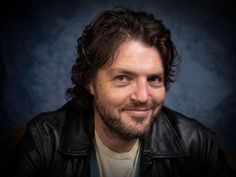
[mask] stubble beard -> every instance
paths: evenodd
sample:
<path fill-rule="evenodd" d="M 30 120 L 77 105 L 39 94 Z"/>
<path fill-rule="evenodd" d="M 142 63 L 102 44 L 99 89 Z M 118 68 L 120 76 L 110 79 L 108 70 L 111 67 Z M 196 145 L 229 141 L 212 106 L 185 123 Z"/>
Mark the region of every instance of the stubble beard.
<path fill-rule="evenodd" d="M 113 135 L 117 136 L 119 139 L 123 140 L 128 141 L 139 138 L 143 136 L 147 133 L 148 133 L 155 119 L 159 113 L 163 103 L 159 104 L 145 105 L 148 107 L 153 111 L 153 109 L 158 108 L 158 110 L 152 115 L 143 119 L 142 121 L 138 121 L 136 122 L 137 126 L 143 123 L 141 131 L 140 129 L 139 129 L 135 126 L 130 126 L 125 123 L 119 115 L 115 115 L 115 113 L 112 113 L 110 109 L 109 108 L 109 104 L 104 104 L 104 103 L 99 97 L 95 97 L 95 107 L 99 115 L 103 122 Z M 134 108 L 141 104 L 135 102 L 131 102 L 133 103 L 128 103 L 123 106 L 124 107 L 119 110 L 119 112 L 122 112 L 124 108 Z M 146 119 L 148 119 L 146 123 L 145 124 Z"/>

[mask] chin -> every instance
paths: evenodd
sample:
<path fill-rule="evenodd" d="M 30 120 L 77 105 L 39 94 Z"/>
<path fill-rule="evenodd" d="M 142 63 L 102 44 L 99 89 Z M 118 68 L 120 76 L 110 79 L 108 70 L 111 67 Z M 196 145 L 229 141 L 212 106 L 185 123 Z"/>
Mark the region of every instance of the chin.
<path fill-rule="evenodd" d="M 130 126 L 125 128 L 127 129 L 123 131 L 124 135 L 123 133 L 123 137 L 129 137 L 129 139 L 139 138 L 143 136 L 144 135 L 149 132 L 152 122 L 151 119 L 148 123 L 144 124 L 139 123 L 125 124 Z"/>

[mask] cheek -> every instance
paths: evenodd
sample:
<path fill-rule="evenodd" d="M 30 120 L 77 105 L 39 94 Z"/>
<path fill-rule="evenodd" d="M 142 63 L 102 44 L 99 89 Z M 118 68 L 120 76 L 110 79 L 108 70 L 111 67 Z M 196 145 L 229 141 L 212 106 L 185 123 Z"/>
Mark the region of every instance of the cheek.
<path fill-rule="evenodd" d="M 102 93 L 101 91 L 99 95 L 99 96 L 101 100 L 103 100 L 104 103 L 105 101 L 108 106 L 109 104 L 109 107 L 118 107 L 116 108 L 123 106 L 126 102 L 127 104 L 128 98 L 129 100 L 130 88 L 129 90 L 123 89 L 125 88 L 121 89 L 110 88 L 108 89 L 103 89 Z"/>
<path fill-rule="evenodd" d="M 160 88 L 157 90 L 152 91 L 151 94 L 153 101 L 157 102 L 158 103 L 162 103 L 164 101 L 166 92 L 164 87 L 162 88 Z"/>

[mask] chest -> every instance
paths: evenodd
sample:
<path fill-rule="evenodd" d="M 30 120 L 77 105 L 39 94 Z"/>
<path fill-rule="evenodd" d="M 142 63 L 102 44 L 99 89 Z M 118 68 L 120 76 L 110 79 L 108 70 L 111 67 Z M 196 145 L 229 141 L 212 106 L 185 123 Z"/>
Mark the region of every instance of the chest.
<path fill-rule="evenodd" d="M 140 177 L 194 177 L 198 175 L 198 174 L 192 171 L 191 168 L 184 158 L 177 158 L 173 159 L 153 159 L 149 161 L 146 162 L 140 161 Z M 75 157 L 61 158 L 60 161 L 51 168 L 49 177 L 50 176 L 67 177 L 87 177 L 92 176 L 92 174 L 96 174 L 96 172 L 94 173 L 94 169 L 95 170 L 89 157 L 85 156 L 83 157 Z M 125 170 L 123 169 L 116 169 L 119 170 Z M 96 176 L 99 177 L 99 175 Z M 115 167 L 118 168 L 120 167 Z"/>

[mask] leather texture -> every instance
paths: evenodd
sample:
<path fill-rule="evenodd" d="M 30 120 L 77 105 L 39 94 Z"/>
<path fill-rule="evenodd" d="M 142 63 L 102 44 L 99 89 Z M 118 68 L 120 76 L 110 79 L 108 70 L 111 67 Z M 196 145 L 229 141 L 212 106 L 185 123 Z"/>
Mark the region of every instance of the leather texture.
<path fill-rule="evenodd" d="M 12 162 L 11 166 L 9 166 L 7 174 L 16 177 L 90 177 L 90 152 L 92 148 L 94 131 L 93 122 L 93 111 L 84 112 L 78 109 L 74 101 L 71 101 L 55 112 L 42 113 L 28 123 L 26 131 L 19 144 L 17 152 Z M 221 142 L 214 132 L 193 119 L 189 118 L 184 115 L 163 106 L 162 110 L 159 115 L 155 120 L 149 133 L 140 139 L 142 143 L 141 152 L 140 175 L 144 177 L 231 177 L 235 176 L 227 163 L 221 146 Z"/>

